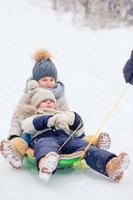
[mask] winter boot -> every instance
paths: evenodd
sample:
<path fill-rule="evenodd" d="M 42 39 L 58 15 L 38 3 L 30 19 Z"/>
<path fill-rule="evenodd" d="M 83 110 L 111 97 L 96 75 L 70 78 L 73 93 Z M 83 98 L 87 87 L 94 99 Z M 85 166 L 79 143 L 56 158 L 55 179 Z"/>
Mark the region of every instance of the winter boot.
<path fill-rule="evenodd" d="M 39 170 L 40 168 L 39 173 L 40 180 L 41 179 L 45 181 L 48 181 L 52 174 L 56 169 L 58 164 L 59 156 L 58 154 L 54 152 L 51 152 L 49 153 L 44 157 L 40 160 L 39 165 Z"/>
<path fill-rule="evenodd" d="M 100 132 L 100 133 L 97 139 L 96 146 L 104 150 L 108 150 L 110 148 L 111 144 L 111 139 L 108 133 L 104 132 Z"/>
<path fill-rule="evenodd" d="M 2 150 L 1 152 L 4 157 L 5 158 L 6 158 L 9 163 L 10 163 L 12 167 L 18 169 L 16 168 L 21 168 L 22 166 L 22 158 L 21 154 L 17 152 L 13 145 L 11 144 L 9 140 L 3 140 L 2 143 Z"/>
<path fill-rule="evenodd" d="M 122 179 L 124 170 L 128 167 L 129 163 L 129 157 L 127 153 L 123 152 L 121 153 L 116 157 L 112 158 L 111 160 L 107 162 L 106 166 L 106 170 L 109 177 L 111 181 L 116 183 L 120 181 Z"/>
<path fill-rule="evenodd" d="M 107 150 L 109 149 L 111 144 L 111 140 L 109 134 L 104 132 L 101 132 L 98 137 L 97 137 L 96 133 L 95 135 L 88 135 L 83 138 L 83 141 L 84 139 L 87 143 L 91 143 L 93 145 L 97 146 L 97 147 L 102 149 Z"/>

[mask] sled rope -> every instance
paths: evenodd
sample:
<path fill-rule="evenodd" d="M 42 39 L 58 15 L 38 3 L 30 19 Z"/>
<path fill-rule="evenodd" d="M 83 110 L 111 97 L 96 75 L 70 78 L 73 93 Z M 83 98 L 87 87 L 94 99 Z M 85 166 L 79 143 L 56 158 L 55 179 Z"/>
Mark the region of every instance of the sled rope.
<path fill-rule="evenodd" d="M 124 90 L 122 92 L 114 104 L 111 111 L 109 112 L 103 121 L 101 125 L 96 132 L 95 136 L 98 137 L 100 132 L 108 120 L 109 118 L 116 109 L 116 108 L 118 105 L 121 99 L 122 99 L 126 92 L 128 88 L 129 84 L 128 84 Z M 84 148 L 84 153 L 82 157 L 81 156 L 81 160 L 84 156 L 86 152 L 89 148 L 92 143 L 93 143 L 94 139 L 92 139 L 92 142 L 91 140 L 85 149 Z"/>
<path fill-rule="evenodd" d="M 72 133 L 68 138 L 63 144 L 60 148 L 59 151 L 61 151 L 61 150 L 65 145 L 71 138 L 76 132 L 83 124 L 83 123 L 82 121 L 79 125 Z"/>
<path fill-rule="evenodd" d="M 98 137 L 101 130 L 104 126 L 108 120 L 109 118 L 116 109 L 116 108 L 118 105 L 121 99 L 122 99 L 126 92 L 129 85 L 129 83 L 124 90 L 122 92 L 119 97 L 116 101 L 112 108 L 112 109 L 107 115 L 103 121 L 101 125 L 96 132 L 95 136 Z M 61 150 L 65 145 L 71 138 L 76 132 L 83 124 L 83 122 L 79 124 L 79 125 L 72 133 L 69 137 L 63 144 L 60 148 L 59 151 L 61 151 Z M 84 150 L 84 152 L 81 158 L 81 160 L 84 156 L 86 152 L 89 148 L 92 143 L 93 143 L 94 139 L 92 139 L 89 143 Z"/>

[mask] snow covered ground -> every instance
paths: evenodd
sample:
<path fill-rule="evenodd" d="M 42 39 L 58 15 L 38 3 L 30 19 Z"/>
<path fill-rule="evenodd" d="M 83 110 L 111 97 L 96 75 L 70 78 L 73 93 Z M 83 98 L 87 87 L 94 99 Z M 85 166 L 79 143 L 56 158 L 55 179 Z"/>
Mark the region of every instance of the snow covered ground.
<path fill-rule="evenodd" d="M 96 132 L 126 86 L 122 73 L 122 69 L 133 47 L 133 29 L 126 30 L 124 29 L 92 31 L 86 28 L 79 28 L 72 26 L 68 19 L 57 17 L 52 10 L 46 9 L 48 5 L 41 0 L 5 0 L 0 2 L 0 67 L 1 71 L 0 76 L 0 86 L 1 90 L 0 101 L 0 118 L 1 130 L 0 139 L 7 137 L 11 116 L 14 109 L 25 86 L 25 81 L 30 75 L 34 63 L 31 57 L 33 52 L 38 48 L 47 48 L 54 54 L 54 61 L 58 69 L 59 77 L 66 84 L 66 96 L 72 110 L 79 112 L 85 121 L 86 134 L 91 134 Z M 62 176 L 59 172 L 53 176 L 49 183 L 45 184 L 39 180 L 38 175 L 25 170 L 15 170 L 10 167 L 0 155 L 0 195 L 2 200 L 12 200 L 16 199 L 21 200 L 26 199 L 38 200 L 64 199 L 82 199 L 86 200 L 91 199 L 95 199 L 110 200 L 115 199 L 128 200 L 132 199 L 131 193 L 133 182 L 133 152 L 132 148 L 133 136 L 133 124 L 132 120 L 133 112 L 132 104 L 133 100 L 133 86 L 129 85 L 127 90 L 116 109 L 102 129 L 110 133 L 112 140 L 112 145 L 110 150 L 117 154 L 122 151 L 127 151 L 130 156 L 130 165 L 121 183 L 117 184 L 110 183 L 106 178 L 96 173 L 89 169 L 71 171 L 73 172 L 62 171 Z"/>

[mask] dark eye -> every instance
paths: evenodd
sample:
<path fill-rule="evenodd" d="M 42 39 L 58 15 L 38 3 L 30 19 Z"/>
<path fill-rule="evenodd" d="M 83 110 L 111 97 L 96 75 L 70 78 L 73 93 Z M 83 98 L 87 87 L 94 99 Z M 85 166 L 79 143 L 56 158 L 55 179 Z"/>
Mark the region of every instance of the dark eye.
<path fill-rule="evenodd" d="M 51 99 L 51 101 L 50 99 L 51 103 L 54 103 L 54 100 Z"/>

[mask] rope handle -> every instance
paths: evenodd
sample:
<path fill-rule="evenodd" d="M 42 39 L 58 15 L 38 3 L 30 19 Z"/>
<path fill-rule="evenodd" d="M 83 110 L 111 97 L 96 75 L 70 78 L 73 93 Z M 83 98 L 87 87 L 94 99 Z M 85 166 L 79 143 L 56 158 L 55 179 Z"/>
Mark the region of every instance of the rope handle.
<path fill-rule="evenodd" d="M 61 150 L 65 145 L 71 138 L 76 132 L 83 124 L 83 122 L 81 122 L 78 126 L 72 133 L 68 138 L 63 144 L 60 148 L 59 151 L 61 151 Z"/>
<path fill-rule="evenodd" d="M 128 88 L 129 84 L 128 84 L 124 90 L 122 92 L 114 104 L 111 110 L 107 115 L 103 121 L 101 125 L 96 132 L 95 136 L 98 138 L 99 135 L 101 130 L 104 126 L 107 121 L 114 111 L 118 105 L 121 99 L 122 99 L 126 92 Z M 61 151 L 61 150 L 65 145 L 71 138 L 81 126 L 82 124 L 83 126 L 83 122 L 79 124 L 79 125 L 73 132 L 69 137 L 63 144 L 60 148 L 59 151 Z M 90 146 L 94 141 L 94 139 L 91 139 L 89 143 L 84 150 L 84 152 L 81 158 L 82 159 L 85 155 Z"/>
<path fill-rule="evenodd" d="M 114 104 L 111 111 L 109 112 L 103 121 L 101 125 L 96 132 L 95 136 L 98 138 L 98 137 L 100 133 L 100 132 L 109 118 L 112 114 L 118 105 L 121 99 L 122 99 L 126 92 L 129 86 L 129 83 L 124 89 Z M 89 142 L 89 143 L 84 150 L 84 153 L 82 157 L 81 156 L 81 160 L 85 155 L 90 146 L 93 142 L 93 138 L 92 141 Z"/>

